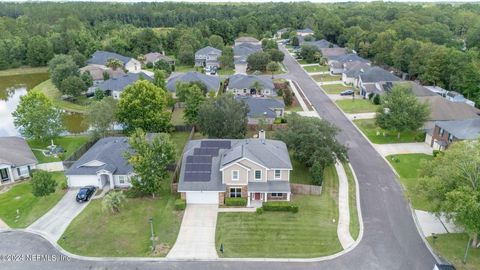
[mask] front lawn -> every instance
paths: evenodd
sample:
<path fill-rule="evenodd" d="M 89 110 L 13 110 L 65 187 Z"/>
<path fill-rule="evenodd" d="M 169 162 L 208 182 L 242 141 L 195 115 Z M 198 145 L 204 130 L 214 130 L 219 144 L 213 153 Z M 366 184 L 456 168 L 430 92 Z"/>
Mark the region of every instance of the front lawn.
<path fill-rule="evenodd" d="M 359 120 L 355 120 L 353 121 L 368 138 L 372 143 L 380 144 L 401 143 L 419 142 L 423 142 L 426 134 L 422 131 L 407 132 L 401 133 L 400 138 L 397 138 L 397 133 L 392 131 L 386 131 L 384 136 L 384 130 L 375 125 L 375 119 L 363 119 Z"/>
<path fill-rule="evenodd" d="M 310 66 L 303 66 L 304 70 L 310 73 L 319 72 L 325 72 L 329 70 L 330 69 L 326 66 L 314 65 Z"/>
<path fill-rule="evenodd" d="M 428 200 L 423 197 L 418 191 L 419 170 L 422 166 L 423 161 L 429 161 L 433 159 L 433 156 L 424 154 L 403 154 L 401 155 L 395 155 L 387 156 L 386 158 L 395 169 L 400 176 L 400 181 L 406 191 L 407 196 L 411 202 L 414 209 L 417 209 L 427 211 L 431 211 L 432 207 Z"/>
<path fill-rule="evenodd" d="M 466 246 L 469 238 L 467 234 L 461 233 L 452 233 L 448 234 L 443 234 L 437 235 L 438 237 L 434 242 L 432 237 L 426 237 L 430 245 L 436 252 L 438 254 L 452 263 L 453 263 L 457 270 L 476 270 L 480 269 L 480 248 L 475 249 L 471 248 L 469 250 L 466 264 L 462 263 Z"/>
<path fill-rule="evenodd" d="M 66 136 L 62 137 L 54 138 L 54 144 L 63 147 L 66 152 L 58 158 L 52 156 L 48 157 L 44 155 L 41 151 L 35 149 L 46 149 L 52 143 L 49 141 L 29 140 L 27 141 L 35 156 L 39 162 L 39 163 L 43 163 L 54 162 L 63 160 L 71 155 L 78 149 L 83 145 L 88 142 L 90 138 L 87 136 Z"/>
<path fill-rule="evenodd" d="M 165 256 L 176 241 L 183 213 L 174 210 L 174 204 L 176 197 L 167 190 L 154 200 L 150 197 L 126 199 L 118 214 L 102 211 L 101 199 L 92 201 L 80 215 L 74 219 L 58 242 L 60 246 L 72 253 L 88 256 Z M 157 253 L 151 253 L 151 247 L 149 218 L 153 218 L 155 241 L 157 248 Z"/>
<path fill-rule="evenodd" d="M 342 84 L 332 84 L 328 85 L 322 85 L 321 88 L 328 94 L 339 94 L 343 91 L 350 89 L 352 89 L 352 87 L 350 86 L 345 86 Z"/>
<path fill-rule="evenodd" d="M 313 75 L 312 77 L 315 81 L 320 82 L 326 82 L 337 81 L 341 81 L 341 76 L 325 74 L 322 74 L 318 75 Z"/>
<path fill-rule="evenodd" d="M 87 110 L 89 100 L 85 97 L 78 98 L 77 102 L 75 103 L 62 99 L 62 94 L 53 84 L 51 80 L 46 80 L 33 88 L 32 90 L 36 91 L 40 91 L 44 93 L 56 106 L 67 111 L 75 112 L 80 113 L 85 113 Z"/>
<path fill-rule="evenodd" d="M 366 99 L 358 98 L 352 99 L 351 98 L 347 99 L 337 100 L 336 103 L 345 113 L 361 113 L 376 112 L 377 109 L 379 105 L 376 105 Z"/>
<path fill-rule="evenodd" d="M 66 180 L 63 172 L 55 172 L 51 174 L 58 184 L 55 192 L 45 197 L 35 197 L 31 191 L 31 185 L 29 180 L 12 186 L 11 189 L 4 193 L 0 193 L 0 218 L 9 226 L 13 228 L 25 228 L 49 211 L 62 197 L 66 192 L 60 188 L 61 183 Z M 19 214 L 17 220 L 17 209 Z"/>
<path fill-rule="evenodd" d="M 333 165 L 326 170 L 323 190 L 321 196 L 294 195 L 293 202 L 299 206 L 299 213 L 276 212 L 250 213 L 219 213 L 217 222 L 216 243 L 217 249 L 222 243 L 224 246 L 224 253 L 218 252 L 219 256 L 224 257 L 304 258 L 318 257 L 332 254 L 343 250 L 337 237 L 338 203 L 338 182 Z"/>
<path fill-rule="evenodd" d="M 312 63 L 308 63 L 306 60 L 302 59 L 297 59 L 297 62 L 301 65 L 310 64 Z M 293 48 L 292 51 L 293 53 Z"/>
<path fill-rule="evenodd" d="M 175 70 L 173 71 L 178 72 L 183 72 L 196 71 L 197 69 L 197 68 L 193 66 L 179 65 L 175 65 Z"/>

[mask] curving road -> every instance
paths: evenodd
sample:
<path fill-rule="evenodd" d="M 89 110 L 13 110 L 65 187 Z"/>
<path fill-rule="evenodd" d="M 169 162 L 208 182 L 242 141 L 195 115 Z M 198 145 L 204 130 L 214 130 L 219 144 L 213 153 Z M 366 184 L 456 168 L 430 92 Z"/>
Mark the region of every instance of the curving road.
<path fill-rule="evenodd" d="M 287 52 L 284 62 L 290 72 L 284 76 L 296 81 L 317 110 L 321 117 L 337 125 L 341 130 L 338 139 L 341 143 L 348 144 L 350 161 L 356 173 L 359 182 L 361 203 L 364 226 L 364 233 L 363 238 L 357 247 L 343 256 L 327 261 L 302 263 L 284 262 L 258 262 L 236 261 L 194 262 L 173 262 L 89 261 L 72 259 L 68 261 L 56 262 L 34 261 L 18 258 L 19 262 L 6 262 L 0 257 L 0 269 L 53 269 L 138 269 L 193 269 L 197 270 L 208 269 L 273 269 L 277 270 L 320 269 L 359 269 L 363 270 L 386 269 L 416 269 L 423 270 L 432 269 L 435 261 L 419 234 L 412 217 L 411 211 L 393 172 L 383 159 L 295 61 Z M 49 242 L 38 236 L 23 232 L 0 232 L 0 256 L 10 254 L 23 255 L 34 254 L 61 255 Z"/>

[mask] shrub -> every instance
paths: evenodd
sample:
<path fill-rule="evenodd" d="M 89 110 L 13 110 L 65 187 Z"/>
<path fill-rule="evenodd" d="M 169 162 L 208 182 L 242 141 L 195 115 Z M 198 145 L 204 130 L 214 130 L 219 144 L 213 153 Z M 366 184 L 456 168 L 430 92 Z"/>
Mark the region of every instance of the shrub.
<path fill-rule="evenodd" d="M 62 182 L 60 188 L 63 190 L 67 190 L 68 188 L 68 184 L 66 179 L 63 181 Z"/>
<path fill-rule="evenodd" d="M 176 199 L 174 208 L 178 211 L 185 210 L 186 206 L 186 201 L 183 199 Z"/>
<path fill-rule="evenodd" d="M 415 136 L 415 140 L 421 142 L 419 141 L 424 141 L 425 139 L 426 134 L 422 132 L 423 133 L 420 133 Z"/>
<path fill-rule="evenodd" d="M 102 201 L 102 210 L 104 211 L 109 210 L 113 213 L 117 213 L 120 212 L 120 207 L 122 206 L 125 199 L 125 195 L 120 191 L 114 191 L 107 194 L 106 194 Z"/>
<path fill-rule="evenodd" d="M 368 99 L 371 100 L 373 98 L 374 94 L 374 92 L 373 94 L 372 92 L 368 94 Z"/>
<path fill-rule="evenodd" d="M 279 96 L 283 96 L 283 89 L 279 88 L 278 90 L 277 88 L 277 95 Z"/>
<path fill-rule="evenodd" d="M 264 211 L 262 207 L 258 208 L 256 210 L 257 215 L 258 214 L 262 214 Z"/>
<path fill-rule="evenodd" d="M 264 211 L 279 211 L 297 213 L 298 211 L 298 206 L 293 204 L 294 203 L 283 201 L 269 201 L 271 202 L 267 202 L 263 203 L 263 207 L 262 207 Z"/>
<path fill-rule="evenodd" d="M 230 206 L 246 206 L 247 204 L 247 198 L 225 198 L 225 205 Z"/>
<path fill-rule="evenodd" d="M 44 171 L 38 170 L 40 171 L 34 171 L 33 174 L 31 182 L 32 188 L 32 194 L 36 197 L 42 197 L 47 196 L 55 191 L 57 184 L 57 183 L 50 173 Z"/>
<path fill-rule="evenodd" d="M 375 94 L 373 98 L 373 104 L 378 105 L 380 105 L 380 100 L 381 102 L 380 96 L 379 94 Z"/>
<path fill-rule="evenodd" d="M 433 157 L 435 158 L 436 157 L 444 154 L 445 153 L 439 150 L 433 150 Z"/>
<path fill-rule="evenodd" d="M 146 62 L 146 66 L 148 69 L 152 69 L 154 65 L 153 64 L 152 62 L 148 62 L 147 64 Z"/>
<path fill-rule="evenodd" d="M 310 173 L 312 177 L 313 181 L 313 183 L 312 184 L 316 185 L 321 186 L 323 181 L 323 169 L 320 163 L 316 161 L 310 169 Z"/>

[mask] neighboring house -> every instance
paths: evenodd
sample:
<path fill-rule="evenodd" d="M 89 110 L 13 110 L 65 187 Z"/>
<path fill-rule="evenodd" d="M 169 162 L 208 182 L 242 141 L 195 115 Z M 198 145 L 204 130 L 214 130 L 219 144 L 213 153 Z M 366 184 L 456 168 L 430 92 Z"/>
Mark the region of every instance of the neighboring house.
<path fill-rule="evenodd" d="M 199 82 L 205 85 L 210 93 L 210 91 L 218 92 L 220 86 L 220 80 L 218 76 L 211 76 L 207 75 L 197 72 L 192 72 L 185 73 L 175 73 L 170 76 L 167 82 L 166 87 L 168 91 L 172 92 L 172 94 L 176 94 L 176 87 L 177 83 L 181 82 L 188 83 L 195 82 Z"/>
<path fill-rule="evenodd" d="M 91 58 L 87 60 L 87 64 L 99 65 L 106 66 L 108 59 L 116 59 L 122 62 L 124 66 L 125 69 L 129 72 L 137 73 L 141 71 L 141 63 L 137 60 L 133 58 L 127 57 L 116 53 L 104 51 L 96 51 L 92 56 Z"/>
<path fill-rule="evenodd" d="M 475 102 L 471 100 L 467 99 L 461 94 L 455 91 L 449 91 L 437 86 L 426 86 L 426 88 L 435 93 L 445 98 L 450 101 L 455 102 L 460 102 L 465 103 L 473 107 L 475 106 Z"/>
<path fill-rule="evenodd" d="M 229 77 L 228 85 L 226 89 L 227 92 L 230 92 L 236 95 L 258 95 L 275 96 L 277 95 L 273 81 L 270 77 L 240 74 L 236 74 Z M 256 83 L 254 82 L 259 82 L 262 87 L 261 93 L 256 89 L 252 86 Z"/>
<path fill-rule="evenodd" d="M 235 42 L 234 45 L 236 46 L 242 44 L 248 43 L 249 44 L 257 45 L 261 45 L 261 43 L 258 39 L 251 37 L 239 37 L 233 42 Z"/>
<path fill-rule="evenodd" d="M 219 58 L 222 54 L 222 51 L 216 48 L 209 46 L 207 46 L 195 52 L 195 66 L 208 67 L 206 68 L 216 67 L 216 68 L 220 67 Z"/>
<path fill-rule="evenodd" d="M 31 172 L 35 167 L 38 162 L 32 151 L 26 141 L 20 137 L 15 137 L 0 137 L 0 185 L 14 182 L 20 179 L 31 177 Z"/>
<path fill-rule="evenodd" d="M 342 80 L 344 84 L 358 85 L 358 78 L 361 73 L 366 72 L 370 67 L 371 69 L 371 65 L 367 63 L 363 63 L 355 62 L 353 63 L 345 63 L 344 65 L 345 67 L 343 72 L 342 73 Z"/>
<path fill-rule="evenodd" d="M 138 80 L 142 78 L 149 81 L 153 81 L 153 78 L 142 72 L 140 73 L 128 73 L 122 76 L 118 77 L 111 78 L 97 85 L 93 90 L 99 89 L 103 91 L 108 95 L 111 95 L 113 98 L 118 99 L 120 98 L 120 94 L 123 92 L 126 87 L 134 83 Z"/>
<path fill-rule="evenodd" d="M 473 119 L 450 121 L 441 121 L 435 122 L 435 125 L 431 134 L 427 133 L 425 142 L 427 143 L 436 150 L 444 150 L 453 142 L 463 140 L 475 140 L 480 138 L 480 118 L 475 118 L 477 119 Z"/>
<path fill-rule="evenodd" d="M 338 46 L 324 39 L 320 39 L 322 40 L 312 41 L 300 42 L 303 45 L 310 45 L 314 46 L 320 50 L 326 48 L 338 48 Z M 300 41 L 300 37 L 299 40 Z"/>
<path fill-rule="evenodd" d="M 312 29 L 308 28 L 303 28 L 305 29 L 300 29 L 296 30 L 297 35 L 299 36 L 306 37 L 304 36 L 314 35 L 314 31 Z"/>
<path fill-rule="evenodd" d="M 341 74 L 345 71 L 347 70 L 347 63 L 349 67 L 355 63 L 360 63 L 370 65 L 371 63 L 370 61 L 361 57 L 356 54 L 351 53 L 349 54 L 342 55 L 335 57 L 331 58 L 330 62 L 329 60 L 329 65 L 330 73 L 335 74 Z"/>
<path fill-rule="evenodd" d="M 320 50 L 323 58 L 327 59 L 327 63 L 330 64 L 330 61 L 339 56 L 344 55 L 347 53 L 346 48 L 334 47 L 332 48 L 321 48 Z"/>
<path fill-rule="evenodd" d="M 93 93 L 96 89 L 96 88 L 100 83 L 104 82 L 104 74 L 107 73 L 109 78 L 114 78 L 118 77 L 123 76 L 126 74 L 123 70 L 124 69 L 118 69 L 114 70 L 110 68 L 106 67 L 102 65 L 95 65 L 91 64 L 86 66 L 79 69 L 81 74 L 82 73 L 87 72 L 92 76 L 93 84 L 88 90 L 87 92 L 89 93 Z"/>
<path fill-rule="evenodd" d="M 275 35 L 274 38 L 279 39 L 281 39 L 282 35 L 288 32 L 289 32 L 289 28 L 283 28 L 279 30 L 278 30 Z"/>
<path fill-rule="evenodd" d="M 244 43 L 235 44 L 234 49 L 233 47 L 234 53 L 234 61 L 236 74 L 246 74 L 247 66 L 247 62 L 248 56 L 254 53 L 263 51 L 261 44 L 253 43 L 248 43 L 242 42 Z"/>
<path fill-rule="evenodd" d="M 383 92 L 385 87 L 389 87 L 396 81 L 400 81 L 400 78 L 385 70 L 377 66 L 375 66 L 370 68 L 364 72 L 360 73 L 358 77 L 358 81 L 356 86 L 360 88 L 360 93 L 363 97 L 367 97 L 371 93 L 377 94 Z"/>
<path fill-rule="evenodd" d="M 75 188 L 91 185 L 101 189 L 105 187 L 110 188 L 127 188 L 131 186 L 130 180 L 134 173 L 132 167 L 124 156 L 124 152 L 131 151 L 128 141 L 128 137 L 107 137 L 99 140 L 84 154 L 65 172 L 67 179 L 68 187 Z"/>
<path fill-rule="evenodd" d="M 144 55 L 145 59 L 145 63 L 150 63 L 154 64 L 159 61 L 162 60 L 163 60 L 170 64 L 171 65 L 175 65 L 175 60 L 172 58 L 167 56 L 163 53 L 156 52 L 152 52 Z"/>
<path fill-rule="evenodd" d="M 290 178 L 292 167 L 287 147 L 283 141 L 265 139 L 265 134 L 261 132 L 259 139 L 247 139 L 239 140 L 217 139 L 192 140 L 188 142 L 183 155 L 178 187 L 178 191 L 188 204 L 217 204 L 224 205 L 224 198 L 247 198 L 247 206 L 258 206 L 267 201 L 275 200 L 290 201 Z"/>
<path fill-rule="evenodd" d="M 264 119 L 267 124 L 273 124 L 276 118 L 284 116 L 285 106 L 283 100 L 275 98 L 263 97 L 237 96 L 236 100 L 245 102 L 249 108 L 248 117 L 248 124 L 258 124 L 260 119 Z"/>
<path fill-rule="evenodd" d="M 460 120 L 480 118 L 480 110 L 474 107 L 468 105 L 464 103 L 451 102 L 442 97 L 437 95 L 429 96 L 417 97 L 421 102 L 425 102 L 429 104 L 430 110 L 430 115 L 427 121 L 424 125 L 424 129 L 431 134 L 436 122 L 439 121 L 443 121 Z"/>

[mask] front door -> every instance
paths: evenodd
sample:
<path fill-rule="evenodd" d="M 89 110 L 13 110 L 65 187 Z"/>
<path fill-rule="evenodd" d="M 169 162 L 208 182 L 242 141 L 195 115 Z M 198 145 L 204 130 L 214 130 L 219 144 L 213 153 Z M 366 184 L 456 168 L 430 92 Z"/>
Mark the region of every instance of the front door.
<path fill-rule="evenodd" d="M 2 182 L 10 180 L 9 179 L 8 172 L 7 168 L 2 168 L 4 169 L 0 169 L 0 179 Z"/>
<path fill-rule="evenodd" d="M 254 200 L 260 200 L 261 198 L 261 193 L 254 193 Z"/>

